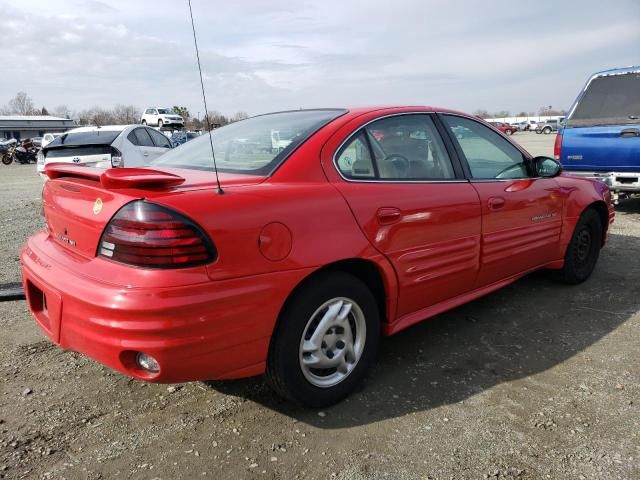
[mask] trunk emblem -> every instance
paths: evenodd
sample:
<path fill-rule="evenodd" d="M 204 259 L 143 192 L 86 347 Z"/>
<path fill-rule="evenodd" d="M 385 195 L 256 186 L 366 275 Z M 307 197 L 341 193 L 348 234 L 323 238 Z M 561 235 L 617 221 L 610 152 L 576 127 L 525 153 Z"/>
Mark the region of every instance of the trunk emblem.
<path fill-rule="evenodd" d="M 78 157 L 74 157 L 72 160 L 73 163 L 80 163 L 81 159 Z"/>
<path fill-rule="evenodd" d="M 103 200 L 102 202 L 101 198 L 97 198 L 93 206 L 93 211 L 94 215 L 98 215 L 101 211 L 103 206 Z"/>

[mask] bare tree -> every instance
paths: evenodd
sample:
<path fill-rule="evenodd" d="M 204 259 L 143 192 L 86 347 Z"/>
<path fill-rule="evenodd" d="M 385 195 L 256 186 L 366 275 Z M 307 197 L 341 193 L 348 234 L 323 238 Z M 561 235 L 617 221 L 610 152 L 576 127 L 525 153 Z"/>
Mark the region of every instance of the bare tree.
<path fill-rule="evenodd" d="M 210 124 L 212 128 L 217 128 L 225 125 L 230 123 L 230 119 L 224 115 L 217 111 L 208 111 L 207 114 Z M 204 121 L 206 127 L 206 117 Z"/>
<path fill-rule="evenodd" d="M 115 119 L 112 111 L 111 111 L 96 106 L 90 109 L 81 111 L 76 114 L 78 123 L 82 125 L 91 125 L 102 126 L 117 123 Z"/>
<path fill-rule="evenodd" d="M 26 92 L 18 92 L 15 97 L 8 102 L 8 110 L 10 114 L 25 115 L 33 115 L 38 113 L 34 106 L 33 100 L 28 96 Z"/>
<path fill-rule="evenodd" d="M 189 111 L 187 107 L 174 105 L 172 108 L 176 113 L 183 117 L 183 118 L 186 122 L 191 116 Z"/>
<path fill-rule="evenodd" d="M 475 117 L 476 116 L 482 118 L 489 118 L 491 117 L 490 113 L 487 110 L 483 109 L 479 109 L 474 112 Z"/>
<path fill-rule="evenodd" d="M 249 118 L 249 114 L 243 111 L 238 111 L 240 112 L 236 112 L 230 119 L 231 122 L 234 122 L 242 120 Z"/>
<path fill-rule="evenodd" d="M 57 117 L 64 118 L 69 118 L 71 113 L 69 108 L 65 105 L 59 105 L 54 108 L 51 112 L 51 114 Z"/>
<path fill-rule="evenodd" d="M 118 104 L 113 108 L 112 113 L 114 123 L 119 124 L 133 124 L 139 122 L 140 118 L 140 109 L 134 105 L 126 105 Z"/>

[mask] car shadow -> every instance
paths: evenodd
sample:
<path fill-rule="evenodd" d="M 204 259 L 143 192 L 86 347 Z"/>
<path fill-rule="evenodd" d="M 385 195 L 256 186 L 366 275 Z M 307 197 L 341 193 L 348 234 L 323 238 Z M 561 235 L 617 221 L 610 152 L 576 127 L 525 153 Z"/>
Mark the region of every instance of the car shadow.
<path fill-rule="evenodd" d="M 624 214 L 635 214 L 640 213 L 640 197 L 631 197 L 633 198 L 628 198 L 621 201 L 619 205 L 616 206 L 616 212 Z"/>
<path fill-rule="evenodd" d="M 640 238 L 620 235 L 611 235 L 607 247 L 603 250 L 596 270 L 590 279 L 581 285 L 569 286 L 552 282 L 547 272 L 536 272 L 501 290 L 384 339 L 378 358 L 367 379 L 355 393 L 342 402 L 325 410 L 327 416 L 319 416 L 317 411 L 298 407 L 277 397 L 261 378 L 221 382 L 207 382 L 211 387 L 221 392 L 251 400 L 298 420 L 322 428 L 341 428 L 366 424 L 459 402 L 499 384 L 525 378 L 547 370 L 581 352 L 615 329 L 637 312 L 640 306 L 640 283 L 628 280 L 640 276 Z"/>

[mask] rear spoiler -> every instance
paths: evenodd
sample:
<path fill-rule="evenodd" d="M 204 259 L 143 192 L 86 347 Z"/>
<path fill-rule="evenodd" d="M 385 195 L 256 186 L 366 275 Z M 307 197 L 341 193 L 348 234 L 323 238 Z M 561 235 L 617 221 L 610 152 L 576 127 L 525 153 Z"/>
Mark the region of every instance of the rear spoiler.
<path fill-rule="evenodd" d="M 105 188 L 109 189 L 126 188 L 135 188 L 154 187 L 166 188 L 176 186 L 182 184 L 185 180 L 183 177 L 162 171 L 145 168 L 115 168 L 106 170 L 102 170 L 94 167 L 89 167 L 64 163 L 50 163 L 45 166 L 44 172 L 49 179 L 67 178 L 82 178 L 97 181 Z"/>

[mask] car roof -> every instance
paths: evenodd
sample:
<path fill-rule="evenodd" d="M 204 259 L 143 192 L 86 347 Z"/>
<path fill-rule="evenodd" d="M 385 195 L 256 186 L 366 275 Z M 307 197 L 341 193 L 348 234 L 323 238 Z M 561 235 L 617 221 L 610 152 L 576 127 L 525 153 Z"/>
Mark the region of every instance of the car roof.
<path fill-rule="evenodd" d="M 615 75 L 627 74 L 632 73 L 640 73 L 640 64 L 635 66 L 631 66 L 615 68 L 594 73 L 591 78 L 604 76 Z"/>
<path fill-rule="evenodd" d="M 78 133 L 82 132 L 103 131 L 123 131 L 130 127 L 135 127 L 139 125 L 106 125 L 104 126 L 92 126 L 80 127 L 73 129 L 67 131 L 66 133 Z"/>

